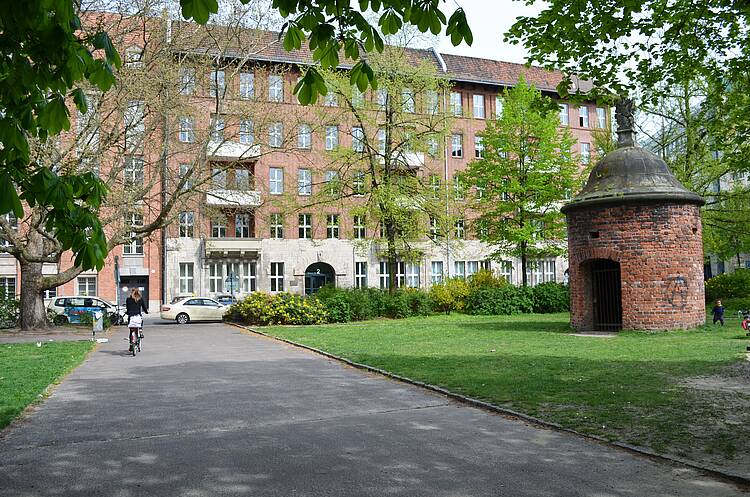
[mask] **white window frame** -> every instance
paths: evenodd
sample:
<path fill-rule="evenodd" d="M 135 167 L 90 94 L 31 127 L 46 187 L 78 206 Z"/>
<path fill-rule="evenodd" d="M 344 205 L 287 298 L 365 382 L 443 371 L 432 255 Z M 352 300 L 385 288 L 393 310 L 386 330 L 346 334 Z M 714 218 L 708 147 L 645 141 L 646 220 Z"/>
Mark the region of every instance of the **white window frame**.
<path fill-rule="evenodd" d="M 240 143 L 248 145 L 252 145 L 254 142 L 254 128 L 253 121 L 249 119 L 241 119 L 239 125 L 239 139 Z"/>
<path fill-rule="evenodd" d="M 190 143 L 194 142 L 195 138 L 194 131 L 194 121 L 192 118 L 183 116 L 179 118 L 179 127 L 178 140 L 183 143 Z"/>
<path fill-rule="evenodd" d="M 254 98 L 254 87 L 255 83 L 254 78 L 254 73 L 250 72 L 240 72 L 239 89 L 239 95 L 240 99 L 248 100 Z"/>
<path fill-rule="evenodd" d="M 312 130 L 310 124 L 300 124 L 298 127 L 297 144 L 297 148 L 302 149 L 311 149 L 312 134 Z"/>
<path fill-rule="evenodd" d="M 210 223 L 211 225 L 211 238 L 225 238 L 227 230 L 226 221 L 225 219 L 212 219 Z"/>
<path fill-rule="evenodd" d="M 402 110 L 407 113 L 416 113 L 416 104 L 415 100 L 414 91 L 410 88 L 403 88 L 401 92 L 401 98 Z"/>
<path fill-rule="evenodd" d="M 312 239 L 312 214 L 308 213 L 302 213 L 298 215 L 298 239 Z"/>
<path fill-rule="evenodd" d="M 224 135 L 225 131 L 225 120 L 223 116 L 219 115 L 213 115 L 212 118 L 214 124 L 211 131 L 211 135 L 210 139 L 214 142 L 223 142 L 225 137 Z"/>
<path fill-rule="evenodd" d="M 360 197 L 364 195 L 365 191 L 365 184 L 366 176 L 365 172 L 360 170 L 361 171 L 354 171 L 353 175 L 352 184 L 352 192 L 354 196 Z"/>
<path fill-rule="evenodd" d="M 268 98 L 269 102 L 283 102 L 284 94 L 283 79 L 282 75 L 274 74 L 269 74 L 268 79 Z"/>
<path fill-rule="evenodd" d="M 355 264 L 355 288 L 367 288 L 368 284 L 367 271 L 367 262 L 363 261 L 356 261 Z"/>
<path fill-rule="evenodd" d="M 500 263 L 500 275 L 509 283 L 514 284 L 514 268 L 513 261 L 509 260 L 501 260 Z"/>
<path fill-rule="evenodd" d="M 584 142 L 580 143 L 580 149 L 581 162 L 584 164 L 589 164 L 591 160 L 591 156 L 590 145 L 591 144 Z"/>
<path fill-rule="evenodd" d="M 475 135 L 474 140 L 475 158 L 480 159 L 484 158 L 485 146 L 483 141 L 483 137 Z"/>
<path fill-rule="evenodd" d="M 327 217 L 326 233 L 328 239 L 340 239 L 340 229 L 339 214 L 328 214 Z"/>
<path fill-rule="evenodd" d="M 273 239 L 283 239 L 284 236 L 283 231 L 283 215 L 280 213 L 271 213 L 269 222 L 270 228 L 270 237 Z"/>
<path fill-rule="evenodd" d="M 378 273 L 379 277 L 379 289 L 388 289 L 389 287 L 390 276 L 388 270 L 388 260 L 384 261 L 379 261 Z"/>
<path fill-rule="evenodd" d="M 606 127 L 606 123 L 607 119 L 606 112 L 605 108 L 599 107 L 596 108 L 597 122 L 597 127 L 601 129 L 607 128 Z"/>
<path fill-rule="evenodd" d="M 463 158 L 463 135 L 459 133 L 455 133 L 451 135 L 451 158 Z"/>
<path fill-rule="evenodd" d="M 502 95 L 499 94 L 495 96 L 495 117 L 496 119 L 500 119 L 502 117 L 504 108 L 504 99 Z"/>
<path fill-rule="evenodd" d="M 569 104 L 565 103 L 561 103 L 559 112 L 560 120 L 560 124 L 564 126 L 569 126 L 570 124 L 569 108 Z"/>
<path fill-rule="evenodd" d="M 339 142 L 339 129 L 338 125 L 327 125 L 325 128 L 325 151 L 332 151 L 338 148 Z"/>
<path fill-rule="evenodd" d="M 449 107 L 451 115 L 459 117 L 463 115 L 462 102 L 462 93 L 458 92 L 450 92 L 449 101 Z"/>
<path fill-rule="evenodd" d="M 235 238 L 252 238 L 251 222 L 250 213 L 236 213 L 235 216 Z"/>
<path fill-rule="evenodd" d="M 439 113 L 439 96 L 437 91 L 433 90 L 428 90 L 425 95 L 425 110 L 427 114 L 431 115 L 435 115 Z"/>
<path fill-rule="evenodd" d="M 455 222 L 455 237 L 458 239 L 465 239 L 466 235 L 466 232 L 464 219 L 457 219 Z"/>
<path fill-rule="evenodd" d="M 472 110 L 474 118 L 481 119 L 485 119 L 485 96 L 482 94 L 473 94 L 472 101 L 473 105 Z"/>
<path fill-rule="evenodd" d="M 283 194 L 284 190 L 284 172 L 283 168 L 270 167 L 269 170 L 269 193 L 273 195 L 279 195 Z"/>
<path fill-rule="evenodd" d="M 224 293 L 224 274 L 225 264 L 222 262 L 213 262 L 208 264 L 208 281 L 209 287 L 208 289 L 210 293 Z"/>
<path fill-rule="evenodd" d="M 270 265 L 269 279 L 270 281 L 270 292 L 284 292 L 284 262 L 271 262 Z"/>
<path fill-rule="evenodd" d="M 78 276 L 76 286 L 78 291 L 78 295 L 85 296 L 97 296 L 98 288 L 98 279 L 96 275 L 86 275 L 82 276 Z"/>
<path fill-rule="evenodd" d="M 579 123 L 580 127 L 584 128 L 588 128 L 589 126 L 589 116 L 588 107 L 584 105 L 583 105 L 579 107 Z"/>
<path fill-rule="evenodd" d="M 194 294 L 194 262 L 179 262 L 179 293 L 184 294 Z"/>
<path fill-rule="evenodd" d="M 444 263 L 441 259 L 440 261 L 431 261 L 431 284 L 438 284 L 443 282 L 444 278 Z"/>
<path fill-rule="evenodd" d="M 462 279 L 466 279 L 466 261 L 458 260 L 454 262 L 454 277 Z"/>
<path fill-rule="evenodd" d="M 356 126 L 351 128 L 352 144 L 352 150 L 356 152 L 364 152 L 364 131 L 362 127 Z"/>
<path fill-rule="evenodd" d="M 212 70 L 209 75 L 209 96 L 216 98 L 224 98 L 226 91 L 225 70 Z"/>
<path fill-rule="evenodd" d="M 132 237 L 131 241 L 123 245 L 123 255 L 143 255 L 144 253 L 143 237 L 136 238 L 134 233 L 131 232 L 130 236 Z M 132 227 L 143 227 L 144 223 L 144 216 L 140 213 L 132 212 L 126 215 L 126 223 Z"/>
<path fill-rule="evenodd" d="M 181 95 L 185 95 L 186 96 L 191 95 L 195 92 L 196 84 L 196 71 L 194 67 L 180 67 L 179 72 L 180 87 L 179 91 Z"/>
<path fill-rule="evenodd" d="M 403 279 L 404 283 L 403 287 L 408 288 L 420 288 L 421 280 L 420 282 L 421 266 L 418 262 L 399 262 L 400 273 L 403 273 Z M 402 282 L 401 275 L 399 276 L 399 281 Z"/>
<path fill-rule="evenodd" d="M 179 224 L 179 238 L 193 238 L 195 234 L 194 231 L 194 212 L 190 211 L 182 211 L 178 214 Z"/>
<path fill-rule="evenodd" d="M 300 168 L 298 171 L 298 195 L 304 196 L 308 196 L 312 194 L 312 173 L 310 169 L 304 168 Z"/>
<path fill-rule="evenodd" d="M 283 142 L 283 123 L 279 122 L 269 124 L 269 146 L 274 148 L 278 148 L 282 146 Z"/>
<path fill-rule="evenodd" d="M 353 215 L 353 235 L 354 239 L 366 239 L 366 226 L 365 219 L 363 215 Z"/>
<path fill-rule="evenodd" d="M 142 187 L 144 180 L 144 168 L 145 166 L 143 158 L 134 156 L 128 156 L 125 158 L 124 173 L 124 181 L 125 187 Z"/>

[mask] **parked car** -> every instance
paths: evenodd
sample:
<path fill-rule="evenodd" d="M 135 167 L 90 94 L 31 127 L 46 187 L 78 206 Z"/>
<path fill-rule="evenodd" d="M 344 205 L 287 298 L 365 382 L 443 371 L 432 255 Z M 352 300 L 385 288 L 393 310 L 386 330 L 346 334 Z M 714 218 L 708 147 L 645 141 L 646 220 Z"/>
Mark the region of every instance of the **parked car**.
<path fill-rule="evenodd" d="M 174 320 L 180 324 L 185 324 L 191 321 L 212 321 L 221 320 L 228 309 L 228 307 L 211 298 L 199 297 L 190 297 L 173 303 L 162 306 L 160 315 L 163 320 Z"/>
<path fill-rule="evenodd" d="M 124 322 L 124 317 L 126 313 L 124 306 L 118 306 L 102 298 L 91 296 L 72 296 L 52 299 L 48 305 L 48 310 L 53 316 L 53 320 L 54 324 L 75 323 L 81 322 L 81 315 L 90 314 L 101 311 L 108 315 L 111 322 L 116 325 Z"/>
<path fill-rule="evenodd" d="M 216 297 L 214 299 L 223 305 L 228 306 L 237 303 L 238 299 L 235 297 L 231 295 L 220 295 Z"/>

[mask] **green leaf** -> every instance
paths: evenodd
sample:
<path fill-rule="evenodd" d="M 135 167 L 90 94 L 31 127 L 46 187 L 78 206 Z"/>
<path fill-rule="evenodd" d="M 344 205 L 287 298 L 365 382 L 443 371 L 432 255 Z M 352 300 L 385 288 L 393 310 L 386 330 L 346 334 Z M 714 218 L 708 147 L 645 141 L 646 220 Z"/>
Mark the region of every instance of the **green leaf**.
<path fill-rule="evenodd" d="M 218 0 L 180 0 L 182 14 L 185 19 L 191 19 L 200 24 L 204 24 L 208 21 L 210 14 L 214 14 L 218 12 Z"/>
<path fill-rule="evenodd" d="M 22 205 L 17 193 L 11 177 L 6 173 L 0 173 L 0 215 L 13 212 L 17 219 L 21 219 L 23 216 L 23 210 Z"/>
<path fill-rule="evenodd" d="M 70 128 L 69 114 L 68 109 L 61 95 L 55 94 L 44 106 L 40 108 L 38 118 L 38 124 L 45 129 L 51 134 L 57 134 L 64 129 L 67 130 Z"/>
<path fill-rule="evenodd" d="M 88 107 L 87 98 L 85 94 L 81 88 L 77 88 L 70 93 L 74 102 L 79 111 L 84 114 L 88 112 Z"/>

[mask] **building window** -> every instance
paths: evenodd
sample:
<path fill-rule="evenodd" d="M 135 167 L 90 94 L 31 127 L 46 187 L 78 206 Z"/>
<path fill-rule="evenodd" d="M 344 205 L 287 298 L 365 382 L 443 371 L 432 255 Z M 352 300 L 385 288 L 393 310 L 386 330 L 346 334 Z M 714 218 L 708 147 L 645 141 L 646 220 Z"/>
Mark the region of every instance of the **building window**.
<path fill-rule="evenodd" d="M 53 289 L 48 289 L 44 290 L 43 294 L 43 298 L 47 300 L 58 297 L 57 296 L 57 288 L 51 288 Z M 2 291 L 1 289 L 0 292 Z"/>
<path fill-rule="evenodd" d="M 220 293 L 224 292 L 224 274 L 223 276 L 224 264 L 222 263 L 210 263 L 208 267 L 209 267 L 209 275 L 208 279 L 209 285 L 209 292 L 214 293 Z"/>
<path fill-rule="evenodd" d="M 194 122 L 192 118 L 186 117 L 179 117 L 179 141 L 186 143 L 192 143 L 194 140 Z"/>
<path fill-rule="evenodd" d="M 560 120 L 560 124 L 566 126 L 570 125 L 569 124 L 569 105 L 566 103 L 561 103 L 560 106 L 559 114 Z"/>
<path fill-rule="evenodd" d="M 355 196 L 363 196 L 365 192 L 365 171 L 355 171 L 353 175 L 352 191 Z"/>
<path fill-rule="evenodd" d="M 485 119 L 485 99 L 484 95 L 478 94 L 473 94 L 473 118 Z"/>
<path fill-rule="evenodd" d="M 475 136 L 474 139 L 475 158 L 479 159 L 484 158 L 485 146 L 483 142 L 483 137 L 479 136 Z"/>
<path fill-rule="evenodd" d="M 277 148 L 282 146 L 283 140 L 283 124 L 279 122 L 270 124 L 269 129 L 269 146 Z"/>
<path fill-rule="evenodd" d="M 353 233 L 354 239 L 366 239 L 366 229 L 365 220 L 364 216 L 360 215 L 355 215 L 353 218 Z"/>
<path fill-rule="evenodd" d="M 479 268 L 479 261 L 467 261 L 466 266 L 466 276 L 467 278 L 473 275 L 478 272 Z"/>
<path fill-rule="evenodd" d="M 214 124 L 211 133 L 211 141 L 218 142 L 224 142 L 224 137 L 225 121 L 223 116 L 215 115 L 213 119 Z"/>
<path fill-rule="evenodd" d="M 339 131 L 337 125 L 330 125 L 325 127 L 325 150 L 330 151 L 335 150 L 338 146 L 339 141 L 338 136 Z"/>
<path fill-rule="evenodd" d="M 363 128 L 359 127 L 352 127 L 352 150 L 356 152 L 364 152 L 364 133 Z"/>
<path fill-rule="evenodd" d="M 254 142 L 254 131 L 253 122 L 248 119 L 242 119 L 239 124 L 239 139 L 240 143 L 248 145 L 252 145 Z"/>
<path fill-rule="evenodd" d="M 427 90 L 425 98 L 425 110 L 427 114 L 433 115 L 438 114 L 439 110 L 439 96 L 437 91 L 431 90 Z"/>
<path fill-rule="evenodd" d="M 542 260 L 543 273 L 543 277 L 545 282 L 552 282 L 556 281 L 556 260 Z"/>
<path fill-rule="evenodd" d="M 389 288 L 390 276 L 388 270 L 388 261 L 379 261 L 379 285 L 380 289 L 385 289 Z"/>
<path fill-rule="evenodd" d="M 184 163 L 179 165 L 179 180 L 182 184 L 181 190 L 185 191 L 189 190 L 192 186 L 192 182 L 189 176 L 191 173 L 191 164 L 186 164 Z"/>
<path fill-rule="evenodd" d="M 307 196 L 311 195 L 312 189 L 312 177 L 310 169 L 298 169 L 298 194 L 301 195 Z"/>
<path fill-rule="evenodd" d="M 123 245 L 123 255 L 143 255 L 144 251 L 143 240 L 140 234 L 138 234 L 133 231 L 129 234 L 131 241 Z M 136 213 L 129 213 L 126 217 L 126 223 L 128 227 L 135 228 L 141 228 L 144 224 L 144 219 L 142 214 Z"/>
<path fill-rule="evenodd" d="M 329 214 L 327 217 L 327 238 L 332 239 L 339 239 L 339 216 L 336 214 Z"/>
<path fill-rule="evenodd" d="M 298 228 L 298 238 L 303 239 L 312 239 L 312 214 L 299 214 L 298 219 L 299 223 Z"/>
<path fill-rule="evenodd" d="M 226 223 L 224 219 L 211 219 L 211 236 L 215 238 L 222 238 L 226 237 Z"/>
<path fill-rule="evenodd" d="M 367 281 L 367 262 L 355 262 L 355 288 L 366 288 L 368 284 Z"/>
<path fill-rule="evenodd" d="M 427 138 L 427 151 L 430 156 L 435 157 L 438 155 L 439 148 L 438 141 L 434 136 L 431 136 Z"/>
<path fill-rule="evenodd" d="M 459 177 L 453 177 L 454 195 L 454 200 L 463 200 L 465 197 L 465 188 L 462 182 Z"/>
<path fill-rule="evenodd" d="M 126 157 L 124 168 L 124 182 L 126 187 L 134 187 L 138 188 L 143 187 L 144 181 L 144 162 L 142 158 L 134 157 Z"/>
<path fill-rule="evenodd" d="M 247 263 L 227 263 L 224 274 L 228 276 L 235 276 L 239 278 L 239 288 L 233 289 L 243 293 L 248 293 L 256 291 L 256 274 L 257 266 L 255 261 Z"/>
<path fill-rule="evenodd" d="M 500 273 L 507 283 L 514 283 L 513 278 L 513 262 L 509 260 L 504 260 L 500 262 Z"/>
<path fill-rule="evenodd" d="M 17 233 L 18 227 L 18 220 L 16 216 L 12 212 L 4 215 L 1 215 L 10 226 L 13 231 Z M 6 247 L 10 247 L 12 245 L 10 240 L 6 237 L 0 232 L 0 246 Z"/>
<path fill-rule="evenodd" d="M 137 46 L 131 46 L 126 49 L 125 54 L 125 67 L 136 68 L 142 67 L 142 49 Z"/>
<path fill-rule="evenodd" d="M 334 88 L 329 85 L 327 87 L 327 92 L 325 96 L 324 95 L 323 105 L 329 107 L 338 107 L 338 96 Z"/>
<path fill-rule="evenodd" d="M 381 129 L 379 129 L 377 133 L 377 135 L 378 153 L 381 155 L 385 155 L 386 143 L 386 134 L 385 130 Z"/>
<path fill-rule="evenodd" d="M 132 150 L 143 143 L 145 132 L 145 104 L 141 101 L 128 101 L 124 116 L 125 135 L 126 147 L 128 150 Z"/>
<path fill-rule="evenodd" d="M 271 262 L 270 275 L 270 292 L 284 292 L 284 262 Z"/>
<path fill-rule="evenodd" d="M 439 236 L 440 235 L 440 231 L 438 219 L 434 217 L 430 217 L 429 231 L 429 235 L 432 240 L 436 240 Z"/>
<path fill-rule="evenodd" d="M 283 239 L 283 215 L 279 213 L 272 213 L 270 217 L 270 228 L 271 238 L 276 239 Z"/>
<path fill-rule="evenodd" d="M 386 88 L 379 88 L 376 92 L 376 102 L 377 106 L 381 109 L 385 109 L 387 104 L 388 98 L 388 94 Z"/>
<path fill-rule="evenodd" d="M 78 294 L 82 296 L 97 296 L 97 276 L 80 276 L 77 278 L 78 290 Z"/>
<path fill-rule="evenodd" d="M 212 97 L 218 97 L 223 98 L 225 94 L 225 72 L 222 70 L 215 70 L 210 72 L 209 91 L 209 95 Z"/>
<path fill-rule="evenodd" d="M 581 162 L 584 164 L 589 164 L 590 162 L 590 144 L 588 143 L 582 143 L 580 144 L 581 148 Z"/>
<path fill-rule="evenodd" d="M 495 118 L 499 120 L 502 116 L 504 107 L 504 100 L 502 96 L 500 95 L 496 95 L 495 98 Z"/>
<path fill-rule="evenodd" d="M 240 72 L 240 93 L 239 95 L 241 99 L 251 99 L 254 95 L 254 74 L 247 72 Z"/>
<path fill-rule="evenodd" d="M 283 102 L 283 79 L 281 75 L 275 75 L 273 74 L 268 76 L 268 95 L 269 101 L 274 102 Z"/>
<path fill-rule="evenodd" d="M 246 213 L 240 214 L 235 214 L 235 238 L 250 238 L 251 236 L 250 215 Z"/>
<path fill-rule="evenodd" d="M 451 157 L 456 158 L 463 158 L 462 141 L 462 134 L 451 134 Z"/>
<path fill-rule="evenodd" d="M 273 167 L 269 169 L 269 190 L 271 194 L 279 195 L 283 193 L 283 168 L 273 168 Z"/>
<path fill-rule="evenodd" d="M 351 97 L 352 107 L 359 108 L 363 107 L 365 99 L 364 93 L 360 91 L 355 85 L 352 89 L 352 99 Z"/>
<path fill-rule="evenodd" d="M 251 185 L 250 175 L 250 171 L 247 169 L 239 167 L 234 169 L 235 184 L 234 186 L 236 190 L 245 191 L 249 190 Z"/>
<path fill-rule="evenodd" d="M 441 180 L 440 176 L 434 174 L 429 176 L 429 187 L 432 192 L 432 198 L 437 200 L 440 196 Z"/>
<path fill-rule="evenodd" d="M 225 189 L 227 184 L 227 174 L 226 170 L 221 168 L 216 167 L 212 169 L 212 187 L 216 189 Z"/>
<path fill-rule="evenodd" d="M 196 85 L 196 75 L 195 68 L 189 67 L 181 67 L 179 71 L 179 80 L 180 88 L 179 92 L 183 95 L 190 95 L 194 93 Z"/>
<path fill-rule="evenodd" d="M 588 107 L 584 106 L 580 106 L 579 109 L 579 123 L 580 127 L 585 127 L 585 128 L 589 127 L 589 120 Z"/>
<path fill-rule="evenodd" d="M 464 261 L 454 261 L 454 274 L 456 278 L 465 279 L 466 275 L 466 262 Z"/>
<path fill-rule="evenodd" d="M 182 238 L 190 238 L 194 237 L 194 212 L 179 212 L 179 236 Z"/>
<path fill-rule="evenodd" d="M 450 113 L 455 116 L 462 116 L 462 97 L 461 93 L 457 92 L 451 92 L 449 97 Z"/>
<path fill-rule="evenodd" d="M 442 283 L 444 278 L 444 266 L 443 261 L 431 261 L 431 284 L 437 284 Z"/>
<path fill-rule="evenodd" d="M 298 148 L 303 149 L 311 149 L 311 136 L 312 132 L 311 130 L 311 126 L 307 124 L 302 124 L 298 126 L 297 144 Z"/>
<path fill-rule="evenodd" d="M 405 276 L 404 286 L 408 288 L 420 288 L 420 263 L 405 263 L 401 262 L 403 263 L 399 263 L 399 272 L 404 274 Z M 401 275 L 399 273 L 399 284 L 403 281 Z"/>
<path fill-rule="evenodd" d="M 462 219 L 457 219 L 455 222 L 455 235 L 457 239 L 464 239 L 465 237 L 465 229 L 464 220 Z"/>
<path fill-rule="evenodd" d="M 16 292 L 16 277 L 0 277 L 0 298 L 15 298 Z"/>
<path fill-rule="evenodd" d="M 414 113 L 416 109 L 414 93 L 412 89 L 408 88 L 403 88 L 401 94 L 401 98 L 402 108 L 404 112 L 410 113 Z"/>
<path fill-rule="evenodd" d="M 602 129 L 607 127 L 606 126 L 606 112 L 604 108 L 598 107 L 596 108 L 597 120 L 597 127 Z"/>
<path fill-rule="evenodd" d="M 334 197 L 338 195 L 340 191 L 340 185 L 338 171 L 328 170 L 324 174 L 324 178 L 329 195 Z"/>
<path fill-rule="evenodd" d="M 191 262 L 187 263 L 179 263 L 179 289 L 180 293 L 185 294 L 192 294 L 194 291 L 194 263 Z"/>

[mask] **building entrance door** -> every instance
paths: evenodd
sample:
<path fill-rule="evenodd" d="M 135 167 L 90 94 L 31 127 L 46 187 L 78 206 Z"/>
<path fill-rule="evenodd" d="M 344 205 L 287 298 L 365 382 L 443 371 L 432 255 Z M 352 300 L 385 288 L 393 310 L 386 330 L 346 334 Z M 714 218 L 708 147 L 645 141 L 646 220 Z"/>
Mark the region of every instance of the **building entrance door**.
<path fill-rule="evenodd" d="M 333 267 L 326 263 L 319 262 L 308 266 L 305 272 L 305 294 L 310 295 L 317 292 L 321 288 L 327 284 L 331 284 L 335 285 L 335 271 Z"/>
<path fill-rule="evenodd" d="M 593 261 L 591 266 L 594 325 L 594 329 L 598 331 L 619 331 L 622 327 L 621 277 L 620 272 L 620 264 L 614 261 L 601 259 Z"/>
<path fill-rule="evenodd" d="M 126 300 L 130 295 L 131 291 L 135 288 L 138 288 L 142 295 L 143 300 L 147 303 L 149 299 L 148 294 L 148 276 L 121 276 L 119 288 L 120 296 L 120 304 L 124 305 Z"/>

